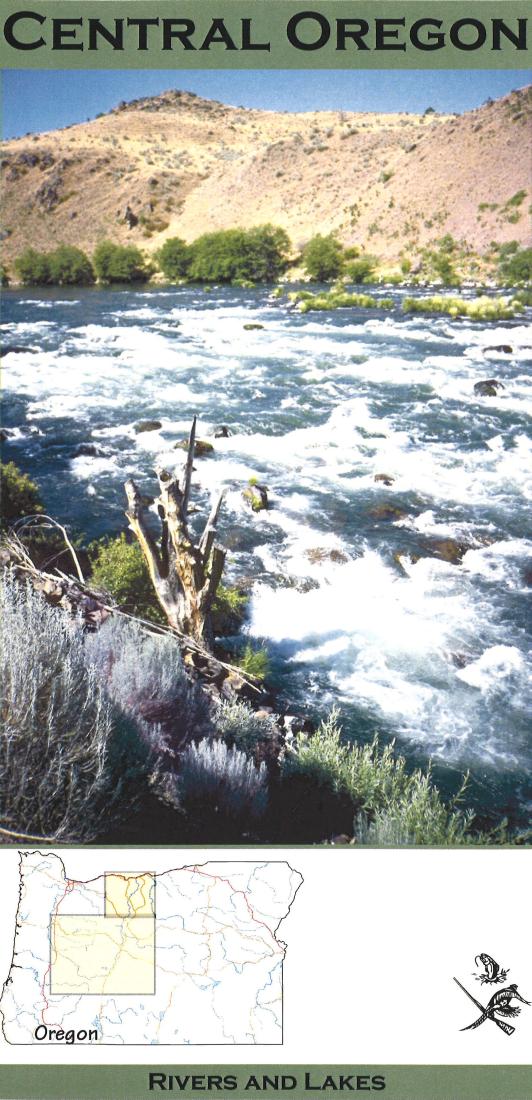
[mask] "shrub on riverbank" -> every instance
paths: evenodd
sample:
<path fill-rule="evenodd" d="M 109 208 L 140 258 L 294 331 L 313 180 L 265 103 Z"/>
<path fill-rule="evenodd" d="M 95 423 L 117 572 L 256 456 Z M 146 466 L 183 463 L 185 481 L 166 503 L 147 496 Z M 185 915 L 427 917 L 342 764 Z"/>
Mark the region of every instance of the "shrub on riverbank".
<path fill-rule="evenodd" d="M 125 716 L 136 724 L 143 741 L 154 755 L 155 775 L 174 768 L 177 754 L 194 740 L 213 732 L 207 697 L 203 692 L 200 684 L 187 676 L 177 640 L 170 634 L 152 634 L 138 623 L 119 616 L 113 616 L 105 622 L 98 632 L 88 636 L 86 642 L 88 659 L 100 678 L 111 701 Z"/>
<path fill-rule="evenodd" d="M 521 248 L 508 255 L 503 255 L 500 260 L 499 267 L 499 273 L 502 281 L 507 285 L 528 284 L 532 283 L 532 248 Z"/>
<path fill-rule="evenodd" d="M 129 542 L 124 531 L 118 536 L 93 542 L 88 548 L 91 561 L 91 585 L 108 593 L 122 610 L 152 622 L 166 624 L 166 618 L 156 598 L 146 562 L 138 542 Z M 213 631 L 216 636 L 234 634 L 238 632 L 244 620 L 248 597 L 236 587 L 220 584 L 212 607 L 212 619 Z"/>
<path fill-rule="evenodd" d="M 92 285 L 95 280 L 94 273 L 90 259 L 81 249 L 68 245 L 61 245 L 56 250 L 49 254 L 48 259 L 50 278 L 50 284 L 63 286 L 74 285 Z"/>
<path fill-rule="evenodd" d="M 244 622 L 247 605 L 249 601 L 249 597 L 234 586 L 220 584 L 213 602 L 212 613 L 212 624 L 214 636 L 236 634 Z"/>
<path fill-rule="evenodd" d="M 370 281 L 375 271 L 377 264 L 376 258 L 368 254 L 356 257 L 345 264 L 345 273 L 354 284 L 361 284 Z"/>
<path fill-rule="evenodd" d="M 156 599 L 146 563 L 138 542 L 128 542 L 124 532 L 118 536 L 92 543 L 89 547 L 92 568 L 91 579 L 92 586 L 109 594 L 122 610 L 157 623 L 166 623 L 166 619 Z"/>
<path fill-rule="evenodd" d="M 518 290 L 515 294 L 515 298 L 521 305 L 526 306 L 532 306 L 532 285 L 528 287 Z"/>
<path fill-rule="evenodd" d="M 218 732 L 229 745 L 234 745 L 241 750 L 252 756 L 258 744 L 271 742 L 279 736 L 279 730 L 274 715 L 268 713 L 262 714 L 253 711 L 247 704 L 236 700 L 224 700 L 218 704 L 215 715 L 215 722 Z"/>
<path fill-rule="evenodd" d="M 260 648 L 256 649 L 248 642 L 238 660 L 238 666 L 244 674 L 261 682 L 267 679 L 270 669 L 270 665 L 268 653 L 265 648 Z"/>
<path fill-rule="evenodd" d="M 94 272 L 90 259 L 81 249 L 68 245 L 61 245 L 52 252 L 40 252 L 32 248 L 26 249 L 14 262 L 15 270 L 22 284 L 26 286 L 39 285 L 90 285 L 94 283 Z"/>
<path fill-rule="evenodd" d="M 169 238 L 155 255 L 155 259 L 165 277 L 171 281 L 189 278 L 194 281 L 207 283 L 220 282 L 250 287 L 259 282 L 275 282 L 286 269 L 291 246 L 289 238 L 284 230 L 269 223 L 248 229 L 237 228 L 204 234 L 189 245 L 179 238 Z M 142 282 L 150 278 L 153 268 L 137 247 L 120 245 L 104 239 L 96 247 L 91 261 L 80 249 L 62 244 L 53 252 L 47 253 L 28 248 L 15 260 L 14 267 L 22 285 L 89 285 L 97 279 L 102 285 Z"/>
<path fill-rule="evenodd" d="M 430 771 L 408 773 L 404 757 L 394 755 L 393 745 L 380 750 L 377 740 L 368 745 L 350 744 L 342 741 L 338 710 L 334 710 L 311 737 L 300 733 L 293 748 L 286 753 L 282 766 L 282 778 L 297 814 L 298 805 L 302 814 L 320 805 L 329 819 L 329 827 L 341 831 L 351 827 L 357 840 L 364 843 L 388 843 L 388 837 L 393 837 L 393 845 L 459 845 L 482 841 L 482 836 L 472 832 L 472 814 L 457 808 L 457 804 L 464 791 L 464 786 L 452 804 L 446 804 L 432 781 Z M 293 800 L 292 785 L 298 793 Z M 318 831 L 322 827 L 317 814 Z M 489 839 L 485 834 L 483 839 L 486 844 Z"/>
<path fill-rule="evenodd" d="M 492 298 L 484 295 L 472 300 L 461 299 L 457 297 L 443 296 L 434 296 L 426 298 L 404 297 L 402 305 L 403 310 L 410 313 L 443 314 L 453 317 L 467 317 L 473 320 L 486 321 L 508 320 L 523 312 L 523 306 L 516 297 L 511 299 L 506 297 Z"/>
<path fill-rule="evenodd" d="M 27 248 L 14 260 L 14 269 L 23 286 L 40 285 L 48 285 L 50 282 L 50 272 L 48 259 L 48 255 L 31 248 Z"/>
<path fill-rule="evenodd" d="M 182 756 L 178 786 L 179 802 L 187 813 L 193 816 L 217 815 L 230 820 L 239 820 L 242 828 L 251 819 L 260 818 L 265 813 L 268 797 L 267 772 L 264 762 L 258 766 L 234 745 L 230 749 L 222 739 L 204 739 L 197 744 L 191 744 Z"/>
<path fill-rule="evenodd" d="M 96 248 L 93 255 L 93 266 L 99 281 L 104 284 L 130 283 L 146 281 L 151 273 L 151 269 L 146 263 L 140 250 L 134 246 L 123 246 L 115 244 L 108 240 L 104 240 Z"/>
<path fill-rule="evenodd" d="M 25 473 L 20 470 L 13 462 L 0 463 L 0 531 L 15 527 L 17 534 L 22 537 L 25 546 L 33 562 L 39 567 L 46 568 L 51 561 L 57 568 L 70 569 L 73 561 L 62 536 L 44 514 L 44 507 L 39 486 Z M 29 523 L 18 523 L 27 518 Z"/>
<path fill-rule="evenodd" d="M 461 279 L 455 266 L 459 253 L 459 247 L 451 234 L 447 234 L 435 242 L 435 247 L 426 249 L 423 253 L 422 265 L 424 274 L 428 276 L 431 281 L 437 280 L 447 287 L 461 286 Z"/>
<path fill-rule="evenodd" d="M 190 247 L 180 238 L 169 238 L 155 254 L 155 258 L 162 272 L 167 279 L 174 282 L 184 278 L 188 275 L 192 257 Z"/>
<path fill-rule="evenodd" d="M 344 248 L 333 234 L 324 235 L 317 234 L 307 242 L 302 253 L 302 263 L 308 275 L 316 281 L 327 281 L 338 278 L 343 271 L 344 261 Z"/>
<path fill-rule="evenodd" d="M 237 282 L 241 283 L 274 282 L 283 272 L 287 266 L 290 241 L 285 231 L 270 224 L 266 224 L 247 230 L 238 228 L 208 233 L 201 236 L 189 246 L 190 262 L 188 272 L 190 279 L 201 282 Z"/>
<path fill-rule="evenodd" d="M 0 463 L 1 503 L 0 526 L 8 527 L 22 517 L 43 512 L 44 510 L 38 486 L 28 475 L 24 473 L 12 462 Z"/>
<path fill-rule="evenodd" d="M 87 842 L 130 814 L 148 769 L 148 754 L 142 747 L 135 728 L 110 702 L 88 658 L 81 625 L 69 619 L 64 613 L 48 606 L 28 585 L 18 583 L 4 569 L 0 586 L 0 601 L 2 605 L 2 643 L 0 650 L 2 690 L 2 732 L 0 736 L 0 828 L 18 836 L 29 835 L 61 841 Z"/>

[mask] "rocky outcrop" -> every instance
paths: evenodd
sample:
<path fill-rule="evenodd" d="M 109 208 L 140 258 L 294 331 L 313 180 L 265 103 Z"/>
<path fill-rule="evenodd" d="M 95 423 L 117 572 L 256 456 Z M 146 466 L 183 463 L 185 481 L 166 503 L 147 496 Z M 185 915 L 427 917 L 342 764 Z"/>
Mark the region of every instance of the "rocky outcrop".
<path fill-rule="evenodd" d="M 125 211 L 124 216 L 124 220 L 130 230 L 136 227 L 139 221 L 138 216 L 134 213 L 129 204 L 128 204 Z"/>
<path fill-rule="evenodd" d="M 35 193 L 35 200 L 44 212 L 52 212 L 59 204 L 62 200 L 62 196 L 64 184 L 64 179 L 61 171 L 58 168 L 47 176 Z"/>

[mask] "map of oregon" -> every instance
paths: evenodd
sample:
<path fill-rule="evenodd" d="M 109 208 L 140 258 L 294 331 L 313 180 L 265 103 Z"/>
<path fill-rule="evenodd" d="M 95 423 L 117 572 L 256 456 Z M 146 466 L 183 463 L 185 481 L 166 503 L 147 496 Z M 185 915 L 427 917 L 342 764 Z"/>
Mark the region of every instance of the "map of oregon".
<path fill-rule="evenodd" d="M 194 864 L 157 873 L 147 870 L 125 872 L 109 869 L 86 883 L 67 877 L 62 859 L 54 853 L 23 852 L 20 858 L 20 888 L 12 962 L 0 1001 L 3 1036 L 11 1044 L 89 1043 L 112 1044 L 280 1044 L 283 1040 L 283 968 L 286 946 L 276 935 L 303 879 L 287 862 L 229 862 Z"/>

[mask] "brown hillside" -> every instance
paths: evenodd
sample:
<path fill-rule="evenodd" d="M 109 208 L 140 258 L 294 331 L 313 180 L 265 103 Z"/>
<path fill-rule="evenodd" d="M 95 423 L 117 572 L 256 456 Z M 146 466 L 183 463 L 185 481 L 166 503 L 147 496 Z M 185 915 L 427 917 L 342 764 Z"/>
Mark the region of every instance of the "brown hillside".
<path fill-rule="evenodd" d="M 531 188 L 530 152 L 532 91 L 529 87 L 459 116 L 328 112 L 290 114 L 230 107 L 177 90 L 123 105 L 93 121 L 3 143 L 3 259 L 8 264 L 27 244 L 45 250 L 63 242 L 77 245 L 90 252 L 101 238 L 137 244 L 152 252 L 170 235 L 190 240 L 206 230 L 271 222 L 286 227 L 297 250 L 313 233 L 335 231 L 346 245 L 358 244 L 387 259 L 397 258 L 403 250 L 410 255 L 447 232 L 482 252 L 492 240 L 529 240 Z M 139 220 L 131 229 L 123 218 L 128 205 Z M 520 191 L 527 193 L 512 205 L 507 202 Z"/>

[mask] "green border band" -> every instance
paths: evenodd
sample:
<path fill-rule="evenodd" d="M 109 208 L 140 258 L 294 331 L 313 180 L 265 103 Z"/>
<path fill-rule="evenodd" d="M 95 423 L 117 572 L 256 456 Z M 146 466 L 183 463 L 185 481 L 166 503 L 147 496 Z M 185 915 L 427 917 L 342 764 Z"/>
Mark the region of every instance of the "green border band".
<path fill-rule="evenodd" d="M 305 0 L 163 0 L 31 0 L 0 0 L 2 13 L 1 63 L 5 68 L 36 69 L 334 69 L 526 69 L 530 61 L 530 44 L 522 48 L 531 31 L 528 0 L 453 0 Z M 411 42 L 410 29 L 419 19 L 442 21 L 439 32 L 433 26 L 420 33 L 419 38 L 442 33 L 442 47 L 421 50 Z M 337 20 L 366 20 L 370 27 L 359 47 L 349 36 L 343 49 L 338 49 Z M 163 50 L 163 20 L 186 20 L 195 25 L 187 47 L 176 39 L 169 39 Z M 88 21 L 97 19 L 116 35 L 115 19 L 122 20 L 123 48 L 118 49 L 98 33 L 91 50 Z M 145 28 L 145 44 L 139 49 L 139 29 L 127 25 L 127 19 L 157 19 L 159 24 Z M 517 44 L 502 33 L 493 49 L 493 20 L 502 20 L 517 37 Z M 289 41 L 287 29 L 290 19 L 297 18 L 297 42 L 317 47 L 308 50 Z M 20 49 L 6 41 L 6 26 L 11 26 L 11 39 L 26 44 L 44 42 L 38 49 Z M 209 38 L 213 18 L 224 24 L 234 48 L 224 41 L 222 30 L 214 31 L 212 42 Z M 378 50 L 376 24 L 377 20 L 405 21 L 382 31 Z M 452 33 L 451 28 L 463 20 L 481 23 L 480 31 L 471 25 Z M 66 21 L 53 47 L 54 20 Z M 478 34 L 479 48 L 471 48 Z M 82 20 L 76 27 L 70 20 Z M 452 42 L 453 33 L 461 45 Z M 22 11 L 27 17 L 15 19 Z M 44 20 L 41 26 L 35 14 Z M 485 41 L 480 43 L 484 27 Z"/>
<path fill-rule="evenodd" d="M 60 1065 L 6 1066 L 0 1069 L 0 1097 L 4 1100 L 61 1100 L 147 1100 L 158 1097 L 180 1096 L 188 1100 L 212 1100 L 227 1096 L 240 1100 L 244 1097 L 281 1096 L 297 1100 L 334 1095 L 381 1096 L 386 1100 L 529 1100 L 532 1093 L 532 1066 L 448 1066 L 434 1065 L 334 1066 L 216 1065 L 133 1066 L 119 1065 L 114 1066 Z M 236 1078 L 236 1085 L 226 1089 L 190 1088 L 190 1080 L 182 1089 L 174 1082 L 173 1089 L 149 1088 L 150 1072 L 178 1076 L 182 1078 L 202 1077 L 205 1083 L 209 1074 Z M 246 1086 L 252 1076 L 260 1079 L 264 1076 L 285 1078 L 285 1088 L 268 1087 L 263 1090 Z M 336 1079 L 337 1089 L 319 1090 L 327 1077 Z M 351 1084 L 338 1090 L 341 1076 L 350 1079 Z M 305 1088 L 305 1076 L 308 1072 L 313 1088 Z"/>

